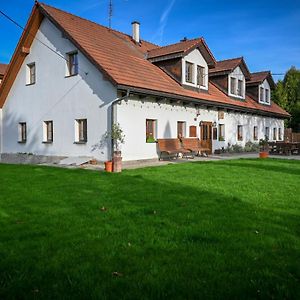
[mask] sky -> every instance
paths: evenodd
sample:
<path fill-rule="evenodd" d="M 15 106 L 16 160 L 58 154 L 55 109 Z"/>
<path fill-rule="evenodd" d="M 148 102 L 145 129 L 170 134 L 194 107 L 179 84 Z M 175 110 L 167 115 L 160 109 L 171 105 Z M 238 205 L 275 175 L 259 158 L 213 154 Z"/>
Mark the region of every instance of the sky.
<path fill-rule="evenodd" d="M 112 28 L 126 33 L 131 34 L 131 21 L 136 20 L 141 23 L 141 38 L 162 46 L 178 42 L 185 37 L 190 38 L 203 37 L 217 60 L 225 59 L 243 56 L 251 72 L 270 70 L 275 74 L 284 73 L 292 66 L 300 67 L 300 0 L 187 0 L 113 0 L 113 7 Z M 43 0 L 42 2 L 91 20 L 106 26 L 108 25 L 108 6 L 109 0 Z M 0 16 L 0 62 L 8 63 L 14 51 L 15 47 L 22 32 L 16 26 Z M 34 4 L 34 0 L 0 0 L 0 9 L 20 24 L 25 25 Z M 275 81 L 283 76 L 274 76 Z"/>

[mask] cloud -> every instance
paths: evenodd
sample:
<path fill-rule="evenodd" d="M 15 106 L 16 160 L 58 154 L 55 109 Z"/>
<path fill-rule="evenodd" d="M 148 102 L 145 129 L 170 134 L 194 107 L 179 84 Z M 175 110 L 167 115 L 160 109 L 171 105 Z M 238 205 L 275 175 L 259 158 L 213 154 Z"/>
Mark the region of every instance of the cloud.
<path fill-rule="evenodd" d="M 154 40 L 155 38 L 157 40 L 159 44 L 161 44 L 163 40 L 165 28 L 167 24 L 169 16 L 174 5 L 176 1 L 177 0 L 171 0 L 168 5 L 163 12 L 160 18 L 159 27 L 157 31 L 154 36 Z"/>

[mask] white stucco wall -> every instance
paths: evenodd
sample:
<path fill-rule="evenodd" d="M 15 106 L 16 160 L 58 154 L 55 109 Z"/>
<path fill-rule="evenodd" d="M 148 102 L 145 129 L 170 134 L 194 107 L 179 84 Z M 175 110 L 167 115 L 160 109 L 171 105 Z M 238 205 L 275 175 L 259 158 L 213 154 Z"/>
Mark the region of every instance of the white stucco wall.
<path fill-rule="evenodd" d="M 264 138 L 266 126 L 270 127 L 270 135 L 272 135 L 273 126 L 277 128 L 281 127 L 283 133 L 284 124 L 283 120 L 246 114 L 224 112 L 224 120 L 218 120 L 218 111 L 210 109 L 202 108 L 199 110 L 200 114 L 197 118 L 197 110 L 193 107 L 186 107 L 164 103 L 159 104 L 149 97 L 142 102 L 135 97 L 131 97 L 128 101 L 124 101 L 119 105 L 117 105 L 117 119 L 125 133 L 125 143 L 122 147 L 122 155 L 124 160 L 131 160 L 157 158 L 158 156 L 156 143 L 146 143 L 146 119 L 153 119 L 157 120 L 157 138 L 177 138 L 177 121 L 186 121 L 186 135 L 188 138 L 189 130 L 189 126 L 193 125 L 197 126 L 197 134 L 200 138 L 200 132 L 199 121 L 206 121 L 216 122 L 218 128 L 218 124 L 225 124 L 225 141 L 213 141 L 213 150 L 227 147 L 228 143 L 233 144 L 238 144 L 244 146 L 247 141 L 253 141 L 253 127 L 258 125 L 258 139 Z M 237 141 L 237 125 L 243 125 L 243 141 Z"/>
<path fill-rule="evenodd" d="M 208 88 L 208 67 L 207 63 L 202 55 L 198 49 L 195 49 L 182 59 L 182 83 L 193 87 L 198 87 L 199 89 L 199 85 L 197 85 L 197 66 L 201 66 L 205 68 L 205 72 L 204 70 L 205 76 L 204 78 L 205 82 L 205 86 L 200 86 L 200 89 L 207 90 Z M 193 68 L 194 72 L 193 73 L 193 83 L 186 82 L 186 76 L 185 78 L 186 70 L 186 62 L 188 62 L 193 63 L 194 67 Z"/>
<path fill-rule="evenodd" d="M 267 102 L 265 102 L 265 92 L 267 88 L 269 91 L 269 100 L 271 97 L 271 91 L 270 86 L 267 80 L 266 79 L 262 82 L 263 83 L 259 85 L 258 90 L 259 102 L 267 105 L 270 105 L 270 100 L 269 103 Z M 264 88 L 263 99 L 261 99 L 260 94 L 260 88 L 262 87 Z"/>
<path fill-rule="evenodd" d="M 246 83 L 244 74 L 243 74 L 241 69 L 239 68 L 241 67 L 236 67 L 228 76 L 228 92 L 229 96 L 230 96 L 243 99 L 245 98 Z M 235 78 L 236 80 L 236 87 L 238 87 L 238 80 L 242 80 L 243 82 L 243 92 L 242 96 L 240 96 L 236 94 L 232 94 L 231 91 L 231 78 Z"/>
<path fill-rule="evenodd" d="M 107 160 L 108 154 L 107 147 L 93 151 L 93 145 L 99 142 L 104 133 L 110 125 L 110 102 L 118 96 L 116 90 L 109 81 L 105 80 L 99 71 L 78 51 L 79 63 L 79 75 L 66 78 L 66 62 L 36 40 L 31 45 L 30 53 L 26 58 L 6 100 L 3 110 L 3 138 L 2 153 L 30 153 L 42 155 L 69 156 L 93 156 L 101 160 Z M 67 53 L 76 49 L 74 45 L 62 36 L 59 30 L 45 18 L 37 34 L 37 38 L 63 56 Z M 86 144 L 74 144 L 75 137 L 74 130 L 75 119 L 87 119 L 88 140 Z M 43 121 L 53 120 L 54 136 L 53 144 L 43 144 Z M 26 65 L 33 62 L 36 64 L 36 84 L 26 87 Z M 27 122 L 27 142 L 23 144 L 18 143 L 18 122 Z"/>

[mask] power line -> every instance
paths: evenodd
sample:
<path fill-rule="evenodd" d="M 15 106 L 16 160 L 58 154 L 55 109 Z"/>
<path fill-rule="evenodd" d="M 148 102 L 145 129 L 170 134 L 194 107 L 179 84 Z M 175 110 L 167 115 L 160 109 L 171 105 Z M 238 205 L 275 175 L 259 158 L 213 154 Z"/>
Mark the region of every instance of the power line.
<path fill-rule="evenodd" d="M 31 34 L 28 29 L 28 32 L 26 32 L 26 28 L 25 27 L 21 25 L 16 21 L 1 10 L 0 9 L 0 14 L 11 22 L 19 28 L 23 30 L 23 32 L 25 32 L 36 40 L 44 46 L 49 50 L 58 56 L 63 59 L 68 63 L 69 62 L 67 58 L 66 58 L 58 52 L 36 37 L 36 35 Z M 78 66 L 78 69 L 81 69 L 87 77 L 88 74 L 89 73 L 83 70 Z"/>

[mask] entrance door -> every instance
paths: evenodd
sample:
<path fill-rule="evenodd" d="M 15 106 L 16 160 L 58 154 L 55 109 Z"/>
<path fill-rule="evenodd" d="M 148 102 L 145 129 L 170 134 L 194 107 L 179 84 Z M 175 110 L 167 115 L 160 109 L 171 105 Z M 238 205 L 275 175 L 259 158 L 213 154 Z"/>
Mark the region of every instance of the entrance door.
<path fill-rule="evenodd" d="M 207 148 L 210 149 L 208 153 L 208 154 L 212 154 L 212 122 L 203 122 L 202 120 L 200 127 L 200 131 L 201 135 L 200 137 L 201 141 L 201 145 L 203 148 Z"/>

